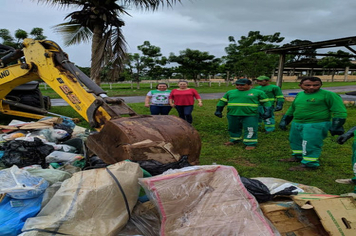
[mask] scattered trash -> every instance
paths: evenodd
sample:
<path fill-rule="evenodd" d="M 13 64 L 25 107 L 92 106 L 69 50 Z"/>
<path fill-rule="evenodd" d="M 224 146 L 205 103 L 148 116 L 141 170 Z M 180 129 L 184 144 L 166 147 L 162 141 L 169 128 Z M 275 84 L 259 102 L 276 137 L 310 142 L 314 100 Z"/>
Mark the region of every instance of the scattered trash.
<path fill-rule="evenodd" d="M 192 166 L 188 160 L 198 161 L 198 157 L 180 156 L 171 143 L 147 139 L 122 145 L 126 156 L 105 156 L 105 160 L 94 154 L 86 147 L 89 130 L 75 125 L 73 121 L 64 117 L 53 117 L 30 123 L 14 120 L 8 125 L 0 127 L 4 131 L 0 136 L 0 170 L 0 194 L 0 235 L 16 235 L 29 236 L 41 234 L 96 235 L 145 235 L 149 236 L 164 235 L 319 235 L 356 235 L 356 214 L 355 193 L 350 193 L 339 196 L 326 194 L 319 188 L 276 178 L 264 177 L 250 178 L 240 177 L 234 167 L 220 165 Z M 337 183 L 354 184 L 350 179 L 338 179 Z M 145 150 L 154 148 L 158 151 L 154 154 L 146 155 Z M 127 160 L 112 164 L 106 163 L 120 160 Z"/>

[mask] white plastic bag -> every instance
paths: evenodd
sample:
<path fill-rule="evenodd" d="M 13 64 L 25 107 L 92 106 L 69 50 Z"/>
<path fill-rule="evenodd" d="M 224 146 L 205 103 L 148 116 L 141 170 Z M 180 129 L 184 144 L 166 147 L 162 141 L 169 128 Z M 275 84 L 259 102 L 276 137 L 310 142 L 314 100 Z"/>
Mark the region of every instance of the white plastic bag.
<path fill-rule="evenodd" d="M 55 129 L 51 128 L 49 129 L 43 129 L 39 132 L 43 135 L 44 135 L 49 142 L 58 142 L 58 141 L 63 139 L 71 135 L 66 131 L 61 129 Z"/>
<path fill-rule="evenodd" d="M 0 171 L 0 193 L 6 193 L 11 197 L 15 199 L 28 199 L 32 198 L 37 197 L 44 192 L 49 185 L 47 181 L 40 177 L 32 176 L 28 171 L 20 169 L 15 165 L 10 168 L 5 169 Z"/>
<path fill-rule="evenodd" d="M 84 158 L 82 155 L 73 153 L 58 151 L 53 151 L 47 156 L 46 157 L 46 163 L 61 162 L 69 163 L 73 163 L 74 161 L 83 159 Z"/>

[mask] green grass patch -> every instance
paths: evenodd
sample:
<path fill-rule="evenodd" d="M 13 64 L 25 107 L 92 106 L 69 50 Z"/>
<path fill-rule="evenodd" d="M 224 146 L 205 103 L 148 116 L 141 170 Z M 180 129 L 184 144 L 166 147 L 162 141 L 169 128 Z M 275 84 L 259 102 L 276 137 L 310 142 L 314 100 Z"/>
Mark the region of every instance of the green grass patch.
<path fill-rule="evenodd" d="M 288 171 L 288 168 L 299 164 L 297 163 L 284 163 L 278 162 L 278 159 L 290 157 L 291 153 L 289 146 L 288 135 L 288 131 L 282 131 L 278 129 L 272 133 L 266 134 L 260 131 L 258 137 L 259 142 L 257 148 L 251 151 L 244 150 L 244 146 L 240 144 L 233 146 L 224 146 L 223 143 L 228 141 L 229 137 L 227 129 L 226 108 L 224 112 L 224 117 L 220 119 L 214 116 L 215 108 L 218 100 L 205 100 L 203 107 L 194 106 L 193 115 L 193 125 L 198 131 L 202 140 L 202 147 L 200 159 L 200 165 L 209 165 L 213 163 L 232 166 L 236 168 L 240 175 L 248 178 L 255 177 L 272 177 L 284 179 L 289 181 L 317 187 L 330 194 L 339 194 L 353 192 L 353 186 L 349 185 L 336 184 L 335 179 L 344 178 L 352 178 L 353 176 L 351 164 L 352 140 L 348 140 L 344 145 L 340 145 L 335 142 L 336 137 L 329 136 L 325 139 L 322 154 L 320 158 L 321 166 L 317 171 L 297 172 Z M 348 108 L 348 118 L 344 129 L 348 129 L 356 125 L 356 109 L 353 105 Z M 71 117 L 80 117 L 71 107 L 55 107 L 50 111 Z M 150 114 L 149 108 L 144 107 L 143 103 L 128 104 L 139 114 Z M 286 101 L 283 111 L 274 113 L 278 123 L 282 116 L 291 103 Z M 21 118 L 0 115 L 1 123 L 6 124 L 13 119 L 17 119 L 24 120 Z M 80 126 L 89 127 L 86 121 L 81 120 Z M 173 109 L 170 114 L 177 116 L 177 112 Z"/>

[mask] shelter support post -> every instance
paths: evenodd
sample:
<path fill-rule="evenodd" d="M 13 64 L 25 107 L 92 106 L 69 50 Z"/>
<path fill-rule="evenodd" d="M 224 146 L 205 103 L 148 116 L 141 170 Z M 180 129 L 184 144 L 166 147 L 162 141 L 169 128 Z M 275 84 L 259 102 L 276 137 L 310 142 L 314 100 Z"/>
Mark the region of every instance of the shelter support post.
<path fill-rule="evenodd" d="M 282 87 L 283 75 L 284 66 L 285 60 L 285 54 L 280 54 L 279 62 L 278 71 L 277 79 L 276 84 L 278 86 L 281 88 Z"/>
<path fill-rule="evenodd" d="M 349 68 L 348 65 L 345 69 L 344 76 L 344 82 L 348 81 L 348 78 Z"/>

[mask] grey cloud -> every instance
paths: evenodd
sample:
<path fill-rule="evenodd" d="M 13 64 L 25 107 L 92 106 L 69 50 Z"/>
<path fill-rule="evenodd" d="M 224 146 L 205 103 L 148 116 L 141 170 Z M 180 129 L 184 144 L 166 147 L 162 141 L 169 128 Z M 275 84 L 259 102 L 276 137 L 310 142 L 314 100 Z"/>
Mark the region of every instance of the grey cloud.
<path fill-rule="evenodd" d="M 287 43 L 295 39 L 302 39 L 314 41 L 318 41 L 351 36 L 355 35 L 354 12 L 356 1 L 352 0 L 253 0 L 182 0 L 183 4 L 178 4 L 170 8 L 164 7 L 153 13 L 144 11 L 128 10 L 132 17 L 124 16 L 126 24 L 122 29 L 128 44 L 129 52 L 137 52 L 137 46 L 146 41 L 161 48 L 163 55 L 168 56 L 170 52 L 177 54 L 182 50 L 189 48 L 209 52 L 218 57 L 225 55 L 224 49 L 228 44 L 228 36 L 233 36 L 237 39 L 251 31 L 259 31 L 263 34 L 272 34 L 279 31 L 285 39 L 282 44 Z M 2 7 L 7 10 L 0 15 L 0 22 L 7 22 L 1 24 L 0 28 L 6 28 L 14 31 L 19 28 L 29 30 L 35 27 L 44 28 L 46 36 L 59 43 L 70 56 L 71 60 L 81 66 L 90 66 L 90 44 L 68 47 L 64 47 L 61 36 L 53 32 L 51 26 L 62 22 L 65 15 L 70 12 L 43 5 L 38 5 L 33 1 L 11 0 L 2 0 Z"/>

